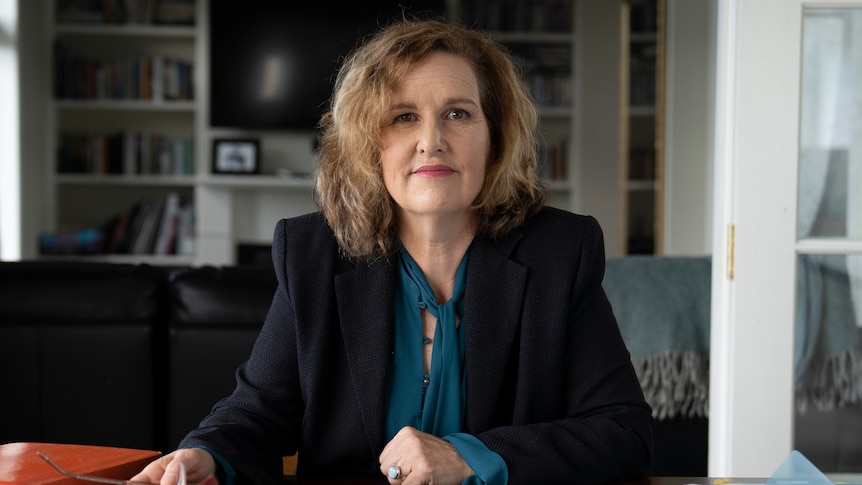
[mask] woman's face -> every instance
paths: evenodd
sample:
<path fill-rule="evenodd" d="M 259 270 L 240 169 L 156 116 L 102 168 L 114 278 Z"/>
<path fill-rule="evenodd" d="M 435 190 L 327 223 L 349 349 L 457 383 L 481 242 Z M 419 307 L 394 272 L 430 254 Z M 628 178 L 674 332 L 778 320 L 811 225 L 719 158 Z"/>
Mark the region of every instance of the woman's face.
<path fill-rule="evenodd" d="M 478 83 L 474 70 L 466 60 L 453 54 L 439 52 L 432 54 L 409 70 L 398 85 L 393 95 L 388 118 L 383 130 L 381 160 L 384 183 L 398 206 L 401 216 L 450 215 L 464 215 L 481 190 L 490 149 L 490 133 L 481 107 Z"/>

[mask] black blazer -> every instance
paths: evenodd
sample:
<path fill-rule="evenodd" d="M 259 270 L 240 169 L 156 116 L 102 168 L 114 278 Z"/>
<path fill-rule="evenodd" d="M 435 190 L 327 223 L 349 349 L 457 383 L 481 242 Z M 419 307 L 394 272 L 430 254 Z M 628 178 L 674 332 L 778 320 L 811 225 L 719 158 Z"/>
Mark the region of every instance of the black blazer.
<path fill-rule="evenodd" d="M 506 461 L 511 484 L 598 483 L 645 476 L 652 461 L 652 419 L 602 284 L 605 261 L 601 229 L 595 219 L 547 207 L 526 222 L 521 229 L 501 239 L 475 238 L 469 250 L 464 302 L 466 401 L 463 430 L 476 436 Z M 206 446 L 225 457 L 243 477 L 257 484 L 281 481 L 281 457 L 299 451 L 297 475 L 380 475 L 378 457 L 385 444 L 386 381 L 392 349 L 395 266 L 384 261 L 369 263 L 344 258 L 325 219 L 317 213 L 280 221 L 276 226 L 272 251 L 278 286 L 268 316 L 248 361 L 237 370 L 237 387 L 179 446 Z"/>

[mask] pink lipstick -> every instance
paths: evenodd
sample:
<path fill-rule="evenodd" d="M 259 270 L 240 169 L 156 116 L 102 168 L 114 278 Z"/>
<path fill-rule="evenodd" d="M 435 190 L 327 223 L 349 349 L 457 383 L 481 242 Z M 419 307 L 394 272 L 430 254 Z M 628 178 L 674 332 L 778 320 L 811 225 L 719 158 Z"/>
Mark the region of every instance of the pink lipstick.
<path fill-rule="evenodd" d="M 456 172 L 452 168 L 445 165 L 428 165 L 418 168 L 414 173 L 417 175 L 425 177 L 441 177 L 450 175 Z"/>

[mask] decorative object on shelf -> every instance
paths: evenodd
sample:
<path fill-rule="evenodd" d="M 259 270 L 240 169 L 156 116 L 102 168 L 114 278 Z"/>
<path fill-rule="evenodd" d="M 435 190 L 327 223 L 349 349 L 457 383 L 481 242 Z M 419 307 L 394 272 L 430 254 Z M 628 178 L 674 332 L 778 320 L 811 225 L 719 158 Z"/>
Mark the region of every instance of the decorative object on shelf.
<path fill-rule="evenodd" d="M 260 143 L 258 139 L 250 138 L 243 139 L 213 139 L 212 162 L 212 172 L 215 174 L 258 174 L 260 171 Z"/>

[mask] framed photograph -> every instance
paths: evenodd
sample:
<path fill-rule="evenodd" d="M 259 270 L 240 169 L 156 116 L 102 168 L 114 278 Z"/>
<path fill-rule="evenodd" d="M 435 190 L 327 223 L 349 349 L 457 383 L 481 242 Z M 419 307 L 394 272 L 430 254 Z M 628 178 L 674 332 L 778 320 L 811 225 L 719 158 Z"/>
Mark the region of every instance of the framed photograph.
<path fill-rule="evenodd" d="M 215 174 L 258 174 L 260 170 L 260 144 L 258 139 L 213 139 L 212 162 L 212 172 Z"/>

